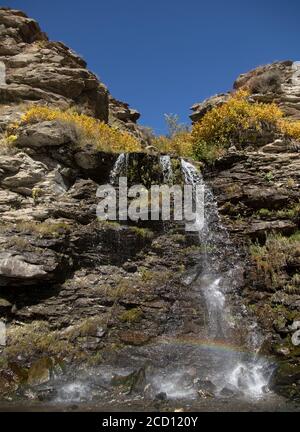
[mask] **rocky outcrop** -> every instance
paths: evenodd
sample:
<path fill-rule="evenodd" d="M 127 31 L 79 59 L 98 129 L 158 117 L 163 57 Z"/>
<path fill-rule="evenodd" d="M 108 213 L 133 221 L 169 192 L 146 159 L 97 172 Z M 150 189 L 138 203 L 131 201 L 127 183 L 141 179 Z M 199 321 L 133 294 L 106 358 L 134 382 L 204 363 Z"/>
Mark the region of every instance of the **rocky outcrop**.
<path fill-rule="evenodd" d="M 62 43 L 49 41 L 47 35 L 42 32 L 37 22 L 26 16 L 23 12 L 4 8 L 0 8 L 0 33 L 1 37 L 0 52 L 0 103 L 6 106 L 5 111 L 1 109 L 0 118 L 0 128 L 5 129 L 7 125 L 15 120 L 20 115 L 20 104 L 44 104 L 51 105 L 57 108 L 66 109 L 70 107 L 109 123 L 127 130 L 142 140 L 146 140 L 142 127 L 138 126 L 136 122 L 140 116 L 138 112 L 129 108 L 128 104 L 115 100 L 109 93 L 105 85 L 91 72 L 86 67 L 86 62 L 70 49 Z"/>
<path fill-rule="evenodd" d="M 119 351 L 126 348 L 143 346 L 161 335 L 178 329 L 179 333 L 191 335 L 201 331 L 199 312 L 193 309 L 193 294 L 187 290 L 182 278 L 184 271 L 197 263 L 202 253 L 196 237 L 186 234 L 181 224 L 155 223 L 122 224 L 97 221 L 97 185 L 108 183 L 118 155 L 99 152 L 88 147 L 77 149 L 72 146 L 73 132 L 54 122 L 41 122 L 21 130 L 13 152 L 4 152 L 0 157 L 0 209 L 1 215 L 0 238 L 0 319 L 7 323 L 8 346 L 0 349 L 2 355 L 7 361 L 7 367 L 0 371 L 0 395 L 5 397 L 17 391 L 24 392 L 24 383 L 33 387 L 48 382 L 60 365 L 92 364 L 106 360 L 114 362 Z M 152 181 L 159 183 L 164 178 L 158 155 L 131 154 L 127 159 L 126 172 L 130 183 L 142 183 L 148 187 Z M 179 168 L 178 160 L 173 158 L 174 172 Z M 5 373 L 12 377 L 8 383 Z"/>
<path fill-rule="evenodd" d="M 246 88 L 250 93 L 249 100 L 268 103 L 274 102 L 282 109 L 285 114 L 293 119 L 300 119 L 300 63 L 297 61 L 294 62 L 289 60 L 274 63 L 256 68 L 249 72 L 240 75 L 235 82 L 233 86 L 234 90 Z M 194 104 L 191 108 L 193 112 L 190 117 L 194 123 L 202 118 L 205 113 L 214 107 L 224 103 L 232 93 L 230 92 L 214 96 L 205 100 L 204 102 Z"/>
<path fill-rule="evenodd" d="M 0 61 L 5 67 L 6 74 L 5 83 L 0 84 L 1 103 L 13 104 L 22 102 L 35 103 L 47 103 L 54 104 L 58 107 L 66 108 L 72 106 L 80 108 L 85 112 L 104 121 L 108 121 L 108 92 L 105 86 L 98 80 L 96 76 L 87 70 L 85 62 L 62 43 L 50 42 L 45 34 L 41 32 L 38 24 L 21 12 L 1 8 L 0 13 L 1 36 Z"/>
<path fill-rule="evenodd" d="M 246 87 L 250 89 L 251 95 L 254 100 L 262 102 L 274 102 L 282 109 L 285 114 L 293 119 L 300 119 L 300 63 L 297 61 L 282 61 L 257 68 L 245 74 L 240 75 L 237 79 L 234 84 L 235 89 Z"/>
<path fill-rule="evenodd" d="M 136 123 L 140 117 L 140 113 L 133 109 L 129 108 L 129 105 L 114 98 L 110 94 L 109 99 L 109 118 L 108 123 L 112 126 L 117 128 L 131 133 L 138 138 L 145 147 L 149 146 L 151 143 L 152 134 L 149 128 L 144 127 Z"/>
<path fill-rule="evenodd" d="M 196 122 L 202 118 L 205 114 L 213 108 L 221 105 L 225 103 L 228 99 L 230 94 L 228 93 L 223 93 L 211 97 L 204 100 L 204 101 L 200 103 L 196 103 L 190 108 L 193 112 L 190 116 L 192 122 Z"/>

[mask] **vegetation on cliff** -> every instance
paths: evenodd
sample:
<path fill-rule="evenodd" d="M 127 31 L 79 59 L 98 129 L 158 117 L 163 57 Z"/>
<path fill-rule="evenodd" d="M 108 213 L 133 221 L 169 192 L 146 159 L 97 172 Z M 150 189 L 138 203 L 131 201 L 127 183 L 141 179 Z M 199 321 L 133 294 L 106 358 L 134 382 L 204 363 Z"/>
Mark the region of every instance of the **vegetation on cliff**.
<path fill-rule="evenodd" d="M 243 149 L 249 145 L 257 146 L 260 141 L 265 135 L 278 136 L 284 136 L 289 139 L 300 140 L 300 121 L 292 121 L 284 117 L 284 113 L 275 102 L 270 103 L 258 102 L 251 100 L 249 90 L 245 89 L 241 89 L 231 94 L 231 95 L 225 103 L 216 106 L 210 110 L 198 121 L 193 126 L 191 131 L 181 126 L 173 127 L 170 135 L 157 137 L 154 139 L 153 143 L 161 152 L 177 154 L 183 157 L 190 157 L 200 161 L 204 161 L 208 163 L 213 163 L 217 158 L 222 157 L 231 146 L 235 146 L 238 149 Z"/>
<path fill-rule="evenodd" d="M 264 245 L 255 244 L 251 246 L 250 250 L 252 259 L 255 264 L 255 269 L 257 276 L 257 280 L 270 290 L 275 291 L 283 288 L 285 291 L 298 294 L 300 286 L 300 275 L 297 271 L 297 266 L 300 249 L 300 231 L 298 231 L 289 237 L 286 237 L 279 234 L 272 234 L 267 237 Z"/>
<path fill-rule="evenodd" d="M 124 131 L 119 130 L 108 125 L 88 115 L 82 114 L 70 109 L 64 111 L 59 109 L 50 108 L 50 107 L 37 105 L 30 107 L 22 116 L 20 122 L 16 122 L 11 128 L 11 134 L 8 138 L 13 144 L 15 136 L 17 137 L 19 128 L 24 125 L 37 123 L 43 121 L 51 121 L 55 120 L 74 128 L 78 139 L 77 143 L 81 147 L 91 143 L 98 150 L 116 153 L 127 152 L 137 152 L 141 150 L 141 145 L 138 139 L 132 135 Z"/>
<path fill-rule="evenodd" d="M 215 107 L 204 115 L 202 119 L 194 124 L 192 132 L 193 152 L 196 158 L 201 160 L 203 159 L 209 162 L 214 160 L 218 157 L 223 155 L 226 150 L 232 145 L 240 149 L 249 144 L 255 143 L 258 134 L 264 134 L 264 129 L 270 130 L 296 138 L 300 130 L 300 122 L 292 123 L 283 118 L 283 113 L 279 107 L 274 103 L 268 103 L 251 102 L 248 97 L 249 93 L 245 90 L 239 90 L 231 95 L 227 102 L 219 106 Z"/>

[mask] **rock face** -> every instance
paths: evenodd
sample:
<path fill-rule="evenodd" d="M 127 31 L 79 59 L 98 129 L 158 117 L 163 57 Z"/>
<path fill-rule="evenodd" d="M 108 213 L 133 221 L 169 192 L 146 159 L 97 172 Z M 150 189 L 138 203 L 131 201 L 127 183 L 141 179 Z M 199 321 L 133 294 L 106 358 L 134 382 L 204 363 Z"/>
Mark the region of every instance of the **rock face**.
<path fill-rule="evenodd" d="M 283 110 L 285 114 L 294 119 L 300 119 L 300 62 L 296 61 L 294 62 L 289 60 L 274 63 L 259 67 L 247 73 L 241 74 L 234 83 L 233 88 L 235 89 L 247 88 L 250 92 L 250 100 L 269 103 L 274 102 Z M 222 94 L 216 95 L 208 99 L 201 103 L 197 103 L 191 108 L 193 112 L 190 116 L 193 122 L 197 121 L 210 109 L 223 103 L 228 99 L 230 92 Z"/>
<path fill-rule="evenodd" d="M 5 128 L 8 123 L 8 119 L 12 121 L 17 118 L 20 110 L 20 103 L 32 103 L 52 105 L 64 109 L 71 107 L 106 122 L 116 119 L 121 127 L 128 130 L 139 138 L 143 138 L 143 128 L 138 126 L 136 122 L 140 115 L 137 111 L 130 109 L 127 104 L 115 100 L 109 93 L 105 85 L 91 72 L 87 69 L 85 61 L 61 42 L 51 42 L 41 30 L 37 22 L 27 17 L 22 11 L 0 8 L 0 33 L 1 37 L 0 52 L 0 96 L 1 104 L 5 104 L 7 109 L 0 114 L 0 130 Z"/>
<path fill-rule="evenodd" d="M 6 396 L 26 384 L 33 387 L 47 383 L 64 364 L 92 363 L 105 359 L 114 361 L 120 349 L 143 346 L 160 335 L 178 328 L 179 332 L 190 334 L 198 329 L 199 313 L 193 310 L 193 297 L 181 280 L 184 269 L 193 266 L 202 252 L 196 245 L 197 239 L 185 233 L 181 224 L 156 223 L 149 226 L 145 223 L 125 224 L 98 222 L 96 212 L 98 200 L 96 193 L 99 185 L 108 183 L 118 155 L 99 151 L 89 144 L 76 148 L 77 128 L 55 121 L 41 121 L 20 126 L 12 148 L 0 145 L 0 320 L 7 323 L 7 346 L 0 348 L 1 356 L 7 360 L 7 367 L 0 367 L 0 396 Z M 1 37 L 0 126 L 3 133 L 20 114 L 24 105 L 34 103 L 63 108 L 71 107 L 130 132 L 147 144 L 143 129 L 136 124 L 139 114 L 126 104 L 111 97 L 105 87 L 85 66 L 85 62 L 61 43 L 50 42 L 34 20 L 27 18 L 23 13 L 1 8 L 0 13 L 0 25 Z M 158 155 L 143 154 L 130 154 L 126 166 L 129 182 L 149 185 L 162 182 L 164 175 Z M 182 311 L 173 312 L 179 295 L 182 299 Z M 178 159 L 173 157 L 174 173 L 180 166 Z M 190 317 L 186 327 L 186 316 Z"/>
<path fill-rule="evenodd" d="M 5 67 L 6 73 L 6 82 L 1 84 L 1 101 L 8 104 L 21 102 L 45 102 L 54 104 L 60 107 L 79 106 L 83 111 L 104 121 L 108 121 L 108 92 L 105 86 L 90 72 L 86 68 L 86 63 L 63 44 L 50 42 L 45 34 L 41 32 L 38 24 L 19 11 L 0 9 L 1 38 L 0 60 Z"/>
<path fill-rule="evenodd" d="M 203 102 L 194 104 L 191 108 L 193 112 L 190 116 L 190 117 L 193 122 L 197 122 L 199 120 L 209 111 L 213 108 L 221 105 L 228 100 L 229 96 L 229 93 L 223 94 L 225 93 L 216 95 L 204 100 Z"/>
<path fill-rule="evenodd" d="M 52 377 L 62 373 L 64 365 L 117 363 L 123 350 L 146 349 L 146 345 L 175 334 L 180 341 L 205 337 L 206 312 L 204 302 L 187 284 L 185 278 L 197 270 L 198 275 L 203 269 L 203 252 L 197 236 L 186 232 L 181 224 L 140 221 L 121 224 L 97 221 L 97 186 L 108 183 L 118 155 L 96 151 L 91 145 L 76 149 L 76 130 L 54 121 L 42 121 L 21 127 L 13 149 L 0 148 L 0 320 L 7 323 L 7 347 L 0 347 L 0 353 L 7 362 L 0 366 L 0 396 L 7 397 L 25 384 L 34 387 L 46 384 Z M 275 356 L 281 362 L 273 378 L 273 387 L 284 395 L 299 398 L 299 346 L 293 345 L 300 318 L 300 275 L 299 203 L 300 163 L 299 146 L 264 130 L 254 150 L 250 145 L 240 152 L 233 148 L 211 168 L 206 168 L 204 173 L 215 194 L 223 222 L 234 241 L 243 266 L 238 297 L 255 315 L 266 338 L 264 351 Z M 0 126 L 2 133 L 18 117 L 24 104 L 35 103 L 64 108 L 72 107 L 132 133 L 147 145 L 147 134 L 136 123 L 140 115 L 124 103 L 114 99 L 94 75 L 86 69 L 85 62 L 63 44 L 50 42 L 37 23 L 21 12 L 2 8 L 0 12 Z M 280 62 L 260 68 L 238 78 L 234 88 L 250 87 L 253 100 L 276 101 L 292 118 L 299 118 L 298 63 Z M 126 173 L 130 184 L 141 183 L 147 187 L 163 182 L 165 173 L 156 154 L 130 154 L 126 161 Z M 140 369 L 126 378 L 115 377 L 116 386 L 130 387 L 130 392 L 145 387 L 144 370 Z M 213 107 L 225 102 L 229 94 L 222 94 L 194 106 L 193 121 L 197 120 Z M 171 163 L 174 178 L 182 183 L 181 162 L 172 156 Z M 214 390 L 206 382 L 201 382 L 198 394 L 204 398 Z M 160 393 L 157 398 L 165 398 L 165 393 Z"/>
<path fill-rule="evenodd" d="M 152 133 L 148 128 L 141 126 L 136 123 L 140 117 L 140 113 L 133 109 L 129 108 L 129 105 L 116 99 L 109 95 L 109 118 L 108 123 L 112 126 L 125 130 L 131 133 L 138 138 L 145 147 L 149 146 L 151 143 L 151 137 Z"/>

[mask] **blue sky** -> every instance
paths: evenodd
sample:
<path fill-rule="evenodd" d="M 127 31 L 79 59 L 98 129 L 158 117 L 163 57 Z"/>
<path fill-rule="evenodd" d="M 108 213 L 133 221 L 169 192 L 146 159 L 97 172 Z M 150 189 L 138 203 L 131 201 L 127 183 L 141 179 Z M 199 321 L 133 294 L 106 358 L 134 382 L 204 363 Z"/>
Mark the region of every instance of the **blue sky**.
<path fill-rule="evenodd" d="M 300 40 L 300 28 L 299 24 L 300 8 L 299 0 L 254 0 L 248 1 L 236 0 L 85 0 L 2 0 L 2 5 L 22 9 L 30 16 L 38 20 L 51 39 L 63 41 L 86 59 L 89 68 L 99 76 L 115 97 L 125 101 L 142 113 L 140 123 L 153 127 L 157 133 L 166 133 L 163 113 L 175 113 L 179 115 L 182 122 L 189 122 L 188 116 L 190 105 L 209 96 L 229 89 L 237 75 L 262 64 L 285 59 L 300 60 L 299 44 Z"/>

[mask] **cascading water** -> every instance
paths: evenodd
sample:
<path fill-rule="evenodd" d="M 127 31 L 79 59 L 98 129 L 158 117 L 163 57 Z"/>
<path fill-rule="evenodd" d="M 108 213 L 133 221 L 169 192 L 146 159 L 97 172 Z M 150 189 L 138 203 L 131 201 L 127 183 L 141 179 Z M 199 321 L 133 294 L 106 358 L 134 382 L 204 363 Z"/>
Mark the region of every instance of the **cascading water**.
<path fill-rule="evenodd" d="M 156 339 L 152 344 L 135 347 L 130 345 L 119 352 L 117 360 L 112 364 L 110 359 L 105 363 L 70 382 L 59 383 L 57 402 L 86 401 L 94 396 L 111 401 L 111 383 L 114 376 L 126 376 L 142 369 L 147 383 L 143 390 L 142 397 L 146 399 L 148 390 L 151 398 L 164 393 L 169 400 L 199 401 L 199 396 L 206 398 L 213 396 L 221 401 L 223 397 L 251 399 L 258 398 L 263 394 L 271 374 L 269 364 L 257 355 L 262 342 L 255 324 L 249 325 L 249 318 L 243 323 L 246 313 L 241 305 L 238 313 L 231 301 L 239 285 L 240 268 L 237 255 L 226 231 L 220 221 L 216 202 L 211 191 L 205 183 L 201 175 L 192 164 L 182 159 L 181 166 L 185 183 L 193 186 L 202 185 L 204 189 L 204 223 L 196 217 L 196 227 L 199 220 L 199 226 L 195 234 L 200 245 L 199 265 L 184 278 L 183 283 L 186 287 L 187 297 L 203 321 L 199 327 L 199 334 L 194 332 L 185 339 L 180 318 L 175 327 L 170 326 L 161 337 Z M 129 162 L 127 154 L 121 154 L 117 159 L 110 176 L 110 183 L 116 185 L 119 177 L 126 174 Z M 171 159 L 167 156 L 161 156 L 160 161 L 161 170 L 165 183 L 172 183 L 173 176 Z M 179 299 L 174 305 L 178 304 L 179 316 L 181 312 Z M 240 329 L 244 331 L 241 339 Z"/>
<path fill-rule="evenodd" d="M 205 270 L 196 278 L 193 283 L 204 297 L 207 311 L 207 341 L 215 340 L 226 345 L 234 344 L 234 336 L 237 325 L 232 317 L 226 294 L 233 290 L 239 271 L 239 265 L 234 262 L 231 245 L 226 230 L 220 223 L 217 206 L 212 193 L 204 183 L 204 225 L 199 231 L 199 238 L 204 251 L 203 257 Z M 230 356 L 226 355 L 215 370 L 214 383 L 220 389 L 228 386 L 244 393 L 249 396 L 260 396 L 266 389 L 271 373 L 267 362 L 257 356 L 262 341 L 255 325 L 248 329 L 248 339 L 246 343 L 251 354 L 233 352 Z M 203 184 L 203 179 L 192 164 L 182 159 L 181 162 L 185 183 L 190 184 L 195 188 L 197 184 Z"/>
<path fill-rule="evenodd" d="M 110 183 L 114 185 L 118 180 L 118 178 L 122 175 L 126 174 L 126 168 L 128 161 L 128 155 L 124 153 L 121 153 L 118 157 L 116 161 L 110 174 Z"/>

